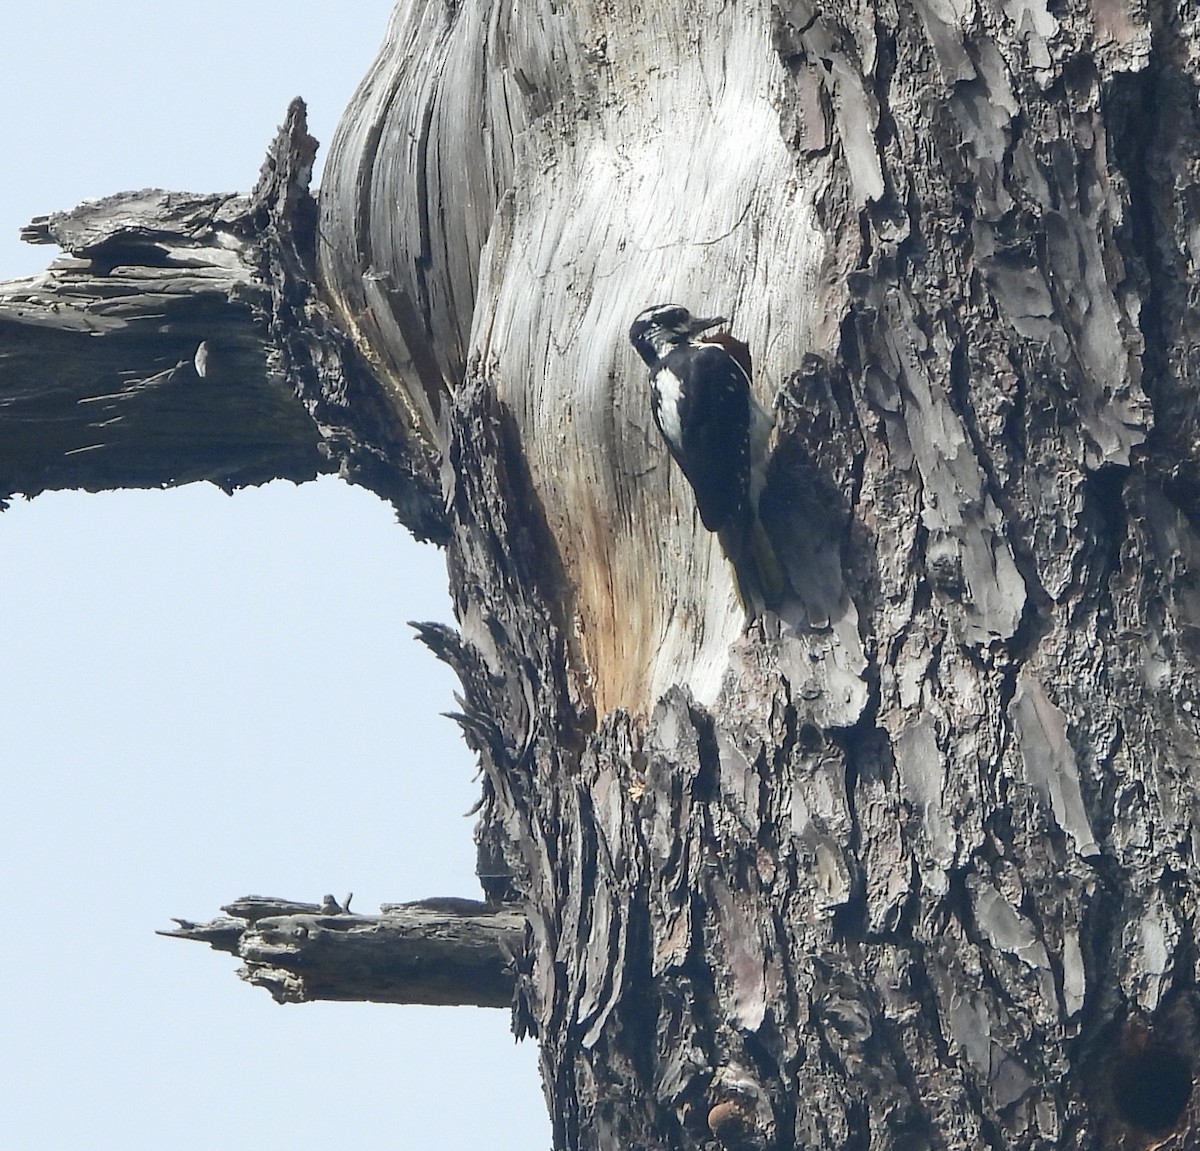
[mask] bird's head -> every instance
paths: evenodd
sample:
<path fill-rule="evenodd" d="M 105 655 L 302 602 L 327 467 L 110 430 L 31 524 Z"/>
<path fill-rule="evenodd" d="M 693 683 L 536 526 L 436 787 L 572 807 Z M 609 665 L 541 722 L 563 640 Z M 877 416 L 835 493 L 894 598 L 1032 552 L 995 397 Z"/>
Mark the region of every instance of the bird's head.
<path fill-rule="evenodd" d="M 640 313 L 631 326 L 629 336 L 631 342 L 647 365 L 653 366 L 674 348 L 686 343 L 695 335 L 726 322 L 724 317 L 701 318 L 692 316 L 688 309 L 680 305 L 670 304 L 660 304 L 647 309 Z"/>

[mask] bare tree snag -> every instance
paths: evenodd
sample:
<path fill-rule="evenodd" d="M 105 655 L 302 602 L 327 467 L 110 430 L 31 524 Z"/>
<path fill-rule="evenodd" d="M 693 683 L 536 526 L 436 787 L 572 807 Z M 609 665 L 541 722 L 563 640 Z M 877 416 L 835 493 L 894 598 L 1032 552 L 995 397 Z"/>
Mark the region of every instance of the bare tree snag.
<path fill-rule="evenodd" d="M 177 919 L 177 928 L 159 934 L 207 943 L 244 960 L 238 976 L 252 984 L 267 989 L 280 1004 L 321 1000 L 491 1007 L 511 1007 L 515 980 L 514 959 L 523 949 L 525 921 L 520 911 L 463 899 L 431 899 L 415 903 L 383 905 L 379 916 L 355 914 L 328 895 L 320 905 L 247 896 L 221 909 L 228 915 L 203 924 Z"/>
<path fill-rule="evenodd" d="M 656 5 L 404 1 L 331 147 L 311 268 L 302 216 L 273 207 L 255 219 L 269 251 L 271 345 L 309 412 L 331 404 L 350 459 L 372 456 L 410 523 L 445 541 L 460 630 L 426 626 L 421 635 L 463 680 L 461 723 L 484 768 L 479 870 L 490 900 L 522 908 L 530 940 L 515 966 L 519 1025 L 537 1034 L 558 1148 L 1135 1148 L 1200 1146 L 1196 895 L 1200 873 L 1196 567 L 1200 562 L 1196 267 L 1200 266 L 1200 12 L 1177 0 L 935 0 Z M 640 309 L 667 300 L 730 315 L 755 354 L 757 395 L 777 416 L 763 515 L 798 597 L 746 629 L 727 567 L 651 428 L 643 372 L 624 336 Z"/>

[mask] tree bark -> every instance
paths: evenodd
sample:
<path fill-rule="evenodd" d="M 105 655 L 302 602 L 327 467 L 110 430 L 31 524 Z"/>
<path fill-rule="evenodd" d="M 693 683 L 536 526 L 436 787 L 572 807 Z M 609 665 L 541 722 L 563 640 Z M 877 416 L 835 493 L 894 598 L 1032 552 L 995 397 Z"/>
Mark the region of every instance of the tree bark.
<path fill-rule="evenodd" d="M 1200 262 L 1200 17 L 1191 5 L 1123 0 L 915 0 L 670 5 L 404 2 L 330 149 L 314 265 L 275 256 L 272 341 L 297 351 L 295 387 L 327 346 L 371 372 L 339 411 L 346 438 L 401 460 L 408 521 L 445 540 L 460 630 L 426 628 L 425 639 L 463 680 L 463 729 L 484 767 L 479 868 L 490 900 L 518 904 L 530 927 L 515 983 L 519 1024 L 537 1034 L 558 1147 L 997 1148 L 1197 1147 L 1197 822 L 1197 473 L 1195 268 Z M 623 335 L 640 309 L 670 297 L 704 312 L 730 312 L 755 354 L 758 399 L 777 413 L 763 517 L 797 595 L 747 627 L 717 541 L 705 531 L 649 420 L 644 374 Z M 275 251 L 291 251 L 286 214 Z"/>

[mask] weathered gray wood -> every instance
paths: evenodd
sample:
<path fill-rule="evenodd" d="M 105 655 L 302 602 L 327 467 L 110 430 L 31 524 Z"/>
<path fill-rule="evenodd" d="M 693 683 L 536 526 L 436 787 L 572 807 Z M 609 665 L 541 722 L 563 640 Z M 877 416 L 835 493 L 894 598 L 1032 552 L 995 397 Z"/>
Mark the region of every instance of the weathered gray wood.
<path fill-rule="evenodd" d="M 354 914 L 328 895 L 320 905 L 249 896 L 223 908 L 227 916 L 204 923 L 176 920 L 177 928 L 158 934 L 209 943 L 216 950 L 231 952 L 245 962 L 238 976 L 267 990 L 280 1004 L 322 1000 L 509 1008 L 513 1002 L 516 961 L 524 949 L 525 921 L 520 911 L 462 899 L 433 899 L 411 903 L 383 905 L 378 916 Z"/>
<path fill-rule="evenodd" d="M 810 203 L 831 165 L 827 155 L 799 164 L 778 130 L 780 65 L 769 47 L 769 5 L 711 15 L 664 6 L 648 25 L 641 6 L 557 5 L 541 0 L 516 12 L 501 5 L 400 4 L 376 68 L 358 92 L 333 142 L 322 192 L 321 276 L 343 324 L 430 423 L 429 437 L 443 401 L 427 399 L 432 384 L 445 394 L 481 368 L 508 410 L 571 593 L 574 638 L 599 712 L 626 707 L 646 717 L 666 687 L 683 682 L 706 704 L 715 700 L 743 619 L 731 575 L 715 539 L 698 529 L 688 490 L 661 453 L 625 334 L 633 315 L 655 300 L 680 296 L 737 318 L 739 333 L 760 352 L 760 399 L 769 403 L 782 376 L 799 366 L 832 285 L 817 284 L 826 246 Z M 821 664 L 849 690 L 835 710 L 850 724 L 866 698 L 854 605 L 845 597 L 834 604 L 830 642 L 793 634 L 799 661 Z M 441 379 L 410 366 L 426 343 Z M 374 295 L 382 276 L 392 285 L 391 308 Z M 709 27 L 699 40 L 689 30 L 698 19 Z"/>
<path fill-rule="evenodd" d="M 1001 1148 L 1197 1147 L 1200 700 L 1195 583 L 1200 502 L 1196 268 L 1200 266 L 1200 16 L 1191 4 L 1022 0 L 638 5 L 405 1 L 330 150 L 315 256 L 302 213 L 288 215 L 268 270 L 273 332 L 307 405 L 328 404 L 347 450 L 401 472 L 410 521 L 445 539 L 460 631 L 426 627 L 423 637 L 462 677 L 461 723 L 483 766 L 480 865 L 491 896 L 519 904 L 532 941 L 516 980 L 519 1025 L 538 1036 L 558 1147 Z M 726 566 L 651 428 L 643 373 L 623 335 L 633 314 L 669 297 L 702 311 L 729 310 L 756 355 L 756 390 L 778 413 L 764 518 L 798 595 L 779 615 L 744 629 Z M 365 370 L 341 390 L 324 373 L 324 354 Z"/>
<path fill-rule="evenodd" d="M 298 482 L 335 471 L 392 501 L 401 519 L 420 538 L 444 538 L 435 459 L 409 450 L 412 434 L 387 397 L 380 395 L 369 368 L 331 322 L 315 288 L 316 204 L 308 189 L 317 143 L 306 131 L 304 104 L 294 101 L 250 197 L 145 191 L 120 194 L 33 221 L 22 233 L 32 243 L 58 244 L 68 252 L 39 277 L 0 283 L 0 498 L 60 488 L 160 487 L 207 479 L 229 490 L 282 477 Z M 343 417 L 353 403 L 354 427 Z"/>
<path fill-rule="evenodd" d="M 399 5 L 388 44 L 335 139 L 322 204 L 322 272 L 337 309 L 443 449 L 460 638 L 434 641 L 464 678 L 464 721 L 486 768 L 483 840 L 525 902 L 535 943 L 526 991 L 563 1146 L 728 1146 L 1142 1146 L 1177 1127 L 1191 1146 L 1197 859 L 1197 695 L 1190 595 L 1197 460 L 1195 334 L 1198 18 L 1188 7 L 1025 3 L 780 5 Z M 623 336 L 634 313 L 672 297 L 701 311 L 730 311 L 756 356 L 759 397 L 781 410 L 768 504 L 800 603 L 743 635 L 727 569 L 651 430 L 642 372 Z M 371 293 L 383 278 L 395 308 L 377 315 Z M 1155 1097 L 1147 1067 L 1184 1088 Z"/>
<path fill-rule="evenodd" d="M 207 478 L 229 489 L 278 477 L 301 481 L 335 466 L 319 452 L 320 436 L 284 377 L 268 371 L 265 325 L 258 321 L 268 296 L 246 258 L 243 228 L 249 202 L 236 196 L 192 196 L 150 190 L 111 197 L 35 221 L 23 233 L 33 243 L 57 243 L 69 252 L 39 276 L 0 285 L 0 496 L 62 488 L 155 487 Z"/>

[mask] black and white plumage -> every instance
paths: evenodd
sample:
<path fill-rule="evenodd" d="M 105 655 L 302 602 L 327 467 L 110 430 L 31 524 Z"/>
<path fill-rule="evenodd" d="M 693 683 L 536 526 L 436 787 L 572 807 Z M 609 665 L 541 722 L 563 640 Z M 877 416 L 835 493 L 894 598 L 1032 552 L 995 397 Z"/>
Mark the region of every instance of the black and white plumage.
<path fill-rule="evenodd" d="M 633 321 L 628 338 L 649 368 L 652 414 L 671 454 L 692 487 L 703 526 L 717 535 L 737 574 L 743 598 L 753 610 L 773 598 L 781 573 L 757 517 L 771 421 L 751 392 L 751 364 L 748 346 L 725 333 L 705 334 L 727 321 L 722 317 L 694 317 L 684 306 L 668 304 L 647 308 Z"/>
<path fill-rule="evenodd" d="M 702 521 L 708 530 L 716 533 L 748 509 L 751 476 L 750 439 L 751 415 L 750 377 L 745 367 L 719 342 L 697 338 L 726 320 L 722 317 L 698 318 L 680 305 L 660 305 L 641 312 L 630 329 L 630 341 L 650 369 L 651 406 L 654 419 L 672 455 L 693 488 Z"/>

